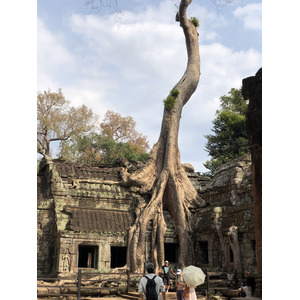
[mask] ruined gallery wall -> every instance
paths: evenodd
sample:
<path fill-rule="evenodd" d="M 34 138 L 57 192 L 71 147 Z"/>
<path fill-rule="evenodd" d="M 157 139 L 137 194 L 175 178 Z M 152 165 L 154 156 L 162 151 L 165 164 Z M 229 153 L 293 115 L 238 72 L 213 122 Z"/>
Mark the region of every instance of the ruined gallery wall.
<path fill-rule="evenodd" d="M 231 226 L 236 226 L 238 229 L 238 237 L 241 256 L 242 269 L 250 269 L 254 271 L 256 262 L 255 259 L 254 217 L 253 212 L 253 200 L 251 194 L 251 160 L 250 155 L 246 155 L 240 159 L 236 159 L 220 168 L 216 173 L 213 179 L 197 189 L 201 197 L 206 200 L 207 206 L 197 212 L 194 216 L 194 226 L 196 230 L 197 241 L 207 243 L 208 259 L 205 264 L 200 258 L 201 248 L 199 243 L 196 246 L 196 256 L 198 265 L 203 265 L 211 270 L 231 272 L 234 268 L 234 259 L 230 244 L 228 233 Z"/>
<path fill-rule="evenodd" d="M 110 269 L 110 246 L 127 246 L 127 229 L 133 222 L 135 207 L 145 202 L 145 198 L 140 195 L 134 190 L 120 185 L 119 168 L 113 168 L 109 166 L 103 166 L 97 167 L 72 164 L 57 160 L 44 160 L 39 173 L 39 181 L 43 178 L 43 184 L 38 184 L 38 225 L 40 229 L 38 233 L 38 277 L 50 273 L 54 275 L 71 272 L 77 272 L 78 256 L 78 245 L 97 247 L 97 259 L 95 263 L 98 271 Z"/>
<path fill-rule="evenodd" d="M 59 274 L 77 272 L 78 256 L 78 245 L 97 246 L 96 270 L 109 271 L 111 246 L 127 246 L 127 229 L 133 221 L 135 216 L 135 208 L 149 200 L 149 195 L 141 195 L 133 188 L 121 186 L 119 175 L 120 168 L 83 166 L 54 160 L 46 162 L 39 175 L 40 180 L 38 198 L 38 276 L 52 272 Z M 232 271 L 234 266 L 231 255 L 227 233 L 231 225 L 238 227 L 243 266 L 250 268 L 255 259 L 252 252 L 254 236 L 251 190 L 251 183 L 250 156 L 245 156 L 242 161 L 236 160 L 222 167 L 212 180 L 190 170 L 188 175 L 201 197 L 206 200 L 207 206 L 196 212 L 193 221 L 195 229 L 196 249 L 196 263 L 200 266 L 205 266 L 212 270 L 227 271 Z M 168 227 L 165 238 L 166 243 L 177 243 L 176 236 L 173 224 L 169 213 L 165 210 L 164 214 Z M 203 259 L 203 255 L 207 250 L 207 258 Z M 147 242 L 150 246 L 150 235 Z M 148 252 L 146 258 L 151 256 Z"/>
<path fill-rule="evenodd" d="M 44 174 L 40 174 L 37 178 L 37 243 L 37 273 L 39 277 L 50 276 L 55 273 L 56 243 L 56 226 L 54 208 L 54 201 L 51 197 L 50 190 L 49 191 L 50 182 L 48 181 L 49 177 Z M 48 168 L 45 168 L 46 173 L 47 172 Z"/>

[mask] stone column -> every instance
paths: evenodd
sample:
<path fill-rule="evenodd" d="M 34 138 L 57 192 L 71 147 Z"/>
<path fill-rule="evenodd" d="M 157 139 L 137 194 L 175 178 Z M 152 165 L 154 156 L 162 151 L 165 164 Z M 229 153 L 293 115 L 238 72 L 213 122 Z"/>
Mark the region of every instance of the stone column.
<path fill-rule="evenodd" d="M 249 104 L 246 119 L 246 125 L 252 161 L 252 195 L 254 199 L 255 236 L 256 242 L 257 270 L 258 276 L 262 276 L 262 68 L 260 68 L 257 73 L 253 76 L 243 79 L 242 84 L 242 92 L 244 99 L 249 100 Z"/>

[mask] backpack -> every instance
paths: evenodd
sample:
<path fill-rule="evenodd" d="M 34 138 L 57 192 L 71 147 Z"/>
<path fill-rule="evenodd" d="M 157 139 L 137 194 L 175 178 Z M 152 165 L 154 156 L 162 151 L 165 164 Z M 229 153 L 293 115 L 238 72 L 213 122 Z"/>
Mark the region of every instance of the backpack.
<path fill-rule="evenodd" d="M 156 285 L 155 281 L 156 275 L 151 279 L 149 277 L 145 276 L 147 278 L 146 289 L 146 299 L 149 300 L 157 300 L 158 298 L 158 296 L 156 290 Z"/>

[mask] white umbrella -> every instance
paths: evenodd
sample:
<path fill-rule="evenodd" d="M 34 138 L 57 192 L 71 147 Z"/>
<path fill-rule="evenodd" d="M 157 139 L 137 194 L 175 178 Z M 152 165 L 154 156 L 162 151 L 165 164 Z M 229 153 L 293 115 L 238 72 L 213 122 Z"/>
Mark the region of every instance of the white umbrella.
<path fill-rule="evenodd" d="M 191 265 L 183 269 L 182 276 L 186 284 L 190 285 L 195 287 L 204 283 L 206 274 L 205 276 L 204 272 L 201 270 L 202 269 Z"/>

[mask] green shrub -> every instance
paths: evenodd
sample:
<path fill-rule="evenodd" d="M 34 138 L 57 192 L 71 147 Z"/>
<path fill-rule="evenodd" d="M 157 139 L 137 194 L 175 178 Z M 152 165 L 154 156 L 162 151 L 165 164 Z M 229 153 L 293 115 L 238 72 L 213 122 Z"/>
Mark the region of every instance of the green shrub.
<path fill-rule="evenodd" d="M 163 101 L 165 105 L 165 108 L 170 110 L 174 108 L 177 96 L 178 96 L 179 92 L 177 89 L 173 89 L 171 92 L 171 95 L 170 95 L 165 99 Z"/>
<path fill-rule="evenodd" d="M 174 88 L 171 92 L 171 95 L 176 98 L 177 98 L 178 94 L 179 94 L 179 90 L 175 89 Z"/>
<path fill-rule="evenodd" d="M 193 23 L 196 28 L 199 27 L 199 20 L 195 17 L 191 17 L 190 21 Z"/>

